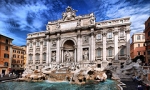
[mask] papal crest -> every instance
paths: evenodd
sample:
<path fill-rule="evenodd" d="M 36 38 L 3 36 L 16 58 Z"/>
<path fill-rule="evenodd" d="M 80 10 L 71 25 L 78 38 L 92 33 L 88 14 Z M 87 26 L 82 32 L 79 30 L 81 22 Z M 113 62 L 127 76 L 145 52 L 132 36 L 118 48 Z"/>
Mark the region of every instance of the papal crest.
<path fill-rule="evenodd" d="M 76 13 L 75 15 L 76 11 L 77 10 L 74 10 L 70 7 L 69 6 L 66 8 L 66 12 L 63 13 L 63 21 L 75 19 Z"/>

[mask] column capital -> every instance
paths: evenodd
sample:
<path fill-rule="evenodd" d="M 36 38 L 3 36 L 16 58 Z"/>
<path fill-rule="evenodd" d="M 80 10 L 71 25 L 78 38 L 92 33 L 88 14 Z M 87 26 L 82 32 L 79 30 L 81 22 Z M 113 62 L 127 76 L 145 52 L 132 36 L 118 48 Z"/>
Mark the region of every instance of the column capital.
<path fill-rule="evenodd" d="M 116 35 L 118 34 L 118 31 L 114 31 L 113 34 Z"/>
<path fill-rule="evenodd" d="M 132 30 L 129 29 L 125 30 L 125 33 L 130 33 L 130 31 Z"/>

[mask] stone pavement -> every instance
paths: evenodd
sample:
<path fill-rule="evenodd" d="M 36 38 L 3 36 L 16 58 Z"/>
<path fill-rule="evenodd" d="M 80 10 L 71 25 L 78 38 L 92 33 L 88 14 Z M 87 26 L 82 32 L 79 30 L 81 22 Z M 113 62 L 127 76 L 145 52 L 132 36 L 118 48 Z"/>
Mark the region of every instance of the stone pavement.
<path fill-rule="evenodd" d="M 0 75 L 0 83 L 1 81 L 10 80 L 18 78 L 17 77 L 13 75 L 10 75 L 10 78 L 9 75 L 6 75 L 2 77 Z"/>

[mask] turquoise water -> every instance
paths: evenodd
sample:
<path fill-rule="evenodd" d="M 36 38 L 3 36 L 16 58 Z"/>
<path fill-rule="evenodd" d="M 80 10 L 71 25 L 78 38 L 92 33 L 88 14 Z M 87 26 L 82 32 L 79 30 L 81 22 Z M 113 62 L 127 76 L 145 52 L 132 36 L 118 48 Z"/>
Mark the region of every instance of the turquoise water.
<path fill-rule="evenodd" d="M 35 82 L 37 83 L 31 82 L 10 82 L 0 83 L 0 90 L 117 90 L 116 83 L 114 81 L 110 80 L 106 80 L 105 82 L 98 83 L 98 84 L 82 85 L 74 85 L 70 84 L 67 82 L 61 82 L 57 83 L 59 82 L 56 83 L 44 81 L 45 82 Z"/>

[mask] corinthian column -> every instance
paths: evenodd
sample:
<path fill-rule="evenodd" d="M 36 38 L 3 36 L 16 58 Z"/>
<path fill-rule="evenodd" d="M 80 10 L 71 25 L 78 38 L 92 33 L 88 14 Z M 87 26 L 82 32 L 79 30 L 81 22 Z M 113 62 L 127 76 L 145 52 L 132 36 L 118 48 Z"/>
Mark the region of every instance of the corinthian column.
<path fill-rule="evenodd" d="M 103 61 L 106 61 L 106 37 L 107 33 L 105 32 L 103 32 L 102 36 L 103 34 Z"/>
<path fill-rule="evenodd" d="M 47 44 L 46 57 L 46 63 L 48 66 L 49 62 L 49 45 L 50 47 L 49 43 L 50 39 L 48 35 L 46 37 Z"/>
<path fill-rule="evenodd" d="M 36 42 L 34 39 L 33 46 L 33 65 L 35 65 L 35 54 L 36 44 L 35 46 Z"/>
<path fill-rule="evenodd" d="M 95 46 L 94 41 L 95 43 L 94 34 L 94 28 L 91 28 L 91 61 L 94 61 L 95 59 Z"/>
<path fill-rule="evenodd" d="M 43 58 L 43 38 L 41 42 L 40 40 L 40 64 L 42 64 Z"/>
<path fill-rule="evenodd" d="M 81 42 L 81 38 L 80 31 L 78 31 L 77 40 L 77 62 L 78 62 L 83 59 L 80 57 L 82 57 L 81 48 L 82 47 Z"/>
<path fill-rule="evenodd" d="M 115 60 L 118 60 L 118 31 L 115 31 L 113 32 L 114 36 L 114 47 L 115 45 L 114 49 L 116 50 L 114 50 L 115 52 L 114 56 L 115 54 Z"/>
<path fill-rule="evenodd" d="M 59 63 L 60 61 L 60 34 L 57 34 L 57 44 L 56 57 L 56 62 Z"/>
<path fill-rule="evenodd" d="M 130 28 L 128 26 L 126 32 L 125 30 L 126 36 L 126 40 L 127 52 L 127 58 L 131 57 L 130 56 Z"/>

